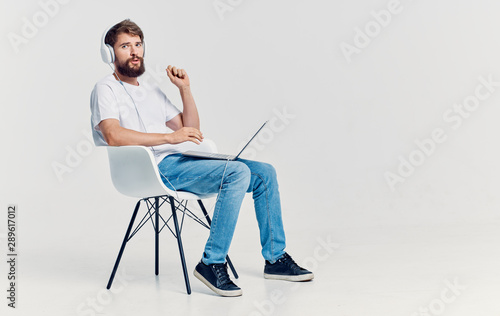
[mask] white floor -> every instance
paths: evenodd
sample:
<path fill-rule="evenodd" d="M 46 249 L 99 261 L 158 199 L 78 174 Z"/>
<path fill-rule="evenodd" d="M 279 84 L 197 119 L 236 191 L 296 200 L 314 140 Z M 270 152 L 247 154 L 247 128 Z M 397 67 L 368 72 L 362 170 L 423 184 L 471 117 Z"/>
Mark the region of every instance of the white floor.
<path fill-rule="evenodd" d="M 24 240 L 25 247 L 19 250 L 17 309 L 7 308 L 5 298 L 0 308 L 1 315 L 218 315 L 372 315 L 376 316 L 475 315 L 500 316 L 500 231 L 497 223 L 469 224 L 405 227 L 378 227 L 339 229 L 320 229 L 308 228 L 299 221 L 288 224 L 288 249 L 296 261 L 314 270 L 315 278 L 312 282 L 298 283 L 268 280 L 262 278 L 263 262 L 259 253 L 257 231 L 251 214 L 241 214 L 230 254 L 241 277 L 236 282 L 243 290 L 243 297 L 225 298 L 215 295 L 191 274 L 200 256 L 207 231 L 189 221 L 185 223 L 183 234 L 192 292 L 191 296 L 186 294 L 176 243 L 167 230 L 161 236 L 161 264 L 159 277 L 154 275 L 152 229 L 149 223 L 128 245 L 111 291 L 104 290 L 129 218 L 128 214 L 111 225 L 112 219 L 104 215 L 100 222 L 73 223 L 72 234 L 68 231 L 44 228 Z M 43 233 L 58 236 L 47 243 Z"/>

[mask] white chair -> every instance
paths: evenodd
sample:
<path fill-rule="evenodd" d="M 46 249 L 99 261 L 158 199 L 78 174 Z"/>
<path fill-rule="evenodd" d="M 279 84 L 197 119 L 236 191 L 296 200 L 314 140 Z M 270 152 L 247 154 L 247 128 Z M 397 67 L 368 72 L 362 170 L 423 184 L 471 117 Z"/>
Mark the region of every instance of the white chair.
<path fill-rule="evenodd" d="M 112 181 L 117 191 L 127 196 L 139 198 L 134 210 L 106 289 L 110 289 L 127 242 L 141 229 L 148 220 L 152 222 L 155 232 L 155 274 L 159 275 L 159 234 L 164 227 L 167 226 L 177 240 L 186 285 L 187 293 L 191 294 L 191 290 L 184 255 L 181 237 L 182 228 L 185 214 L 206 228 L 210 228 L 211 220 L 201 200 L 207 198 L 215 196 L 217 194 L 205 195 L 198 195 L 183 191 L 173 191 L 166 187 L 161 179 L 153 154 L 148 147 L 140 146 L 107 146 Z M 188 200 L 196 200 L 201 208 L 208 225 L 187 208 Z M 144 201 L 148 209 L 145 215 L 132 232 L 141 201 Z M 171 215 L 165 220 L 160 213 L 160 208 L 166 201 L 171 207 Z M 203 142 L 204 146 L 201 150 L 216 152 L 216 145 L 206 138 Z M 226 258 L 235 278 L 239 278 L 229 258 Z M 182 219 L 180 225 L 177 216 L 177 211 L 182 211 Z M 175 229 L 173 231 L 168 224 L 171 218 Z"/>

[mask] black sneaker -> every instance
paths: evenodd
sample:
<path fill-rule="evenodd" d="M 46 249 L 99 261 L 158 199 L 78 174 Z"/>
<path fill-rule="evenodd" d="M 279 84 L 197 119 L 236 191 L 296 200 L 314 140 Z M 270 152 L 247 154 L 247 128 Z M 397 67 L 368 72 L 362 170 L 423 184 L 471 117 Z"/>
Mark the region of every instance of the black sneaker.
<path fill-rule="evenodd" d="M 232 282 L 227 271 L 227 263 L 221 264 L 214 264 L 206 265 L 201 261 L 196 267 L 194 271 L 194 275 L 202 282 L 206 285 L 212 290 L 216 293 L 222 296 L 242 296 L 242 290 Z"/>
<path fill-rule="evenodd" d="M 296 264 L 292 258 L 286 253 L 273 264 L 266 260 L 264 271 L 264 277 L 267 279 L 271 279 L 293 281 L 308 281 L 314 279 L 314 274 Z"/>

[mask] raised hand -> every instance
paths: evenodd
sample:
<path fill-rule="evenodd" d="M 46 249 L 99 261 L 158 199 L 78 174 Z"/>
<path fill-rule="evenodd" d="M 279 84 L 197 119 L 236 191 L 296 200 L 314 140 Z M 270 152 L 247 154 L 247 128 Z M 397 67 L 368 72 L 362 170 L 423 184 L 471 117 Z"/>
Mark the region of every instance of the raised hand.
<path fill-rule="evenodd" d="M 169 78 L 174 85 L 175 85 L 180 89 L 185 87 L 189 87 L 190 85 L 189 77 L 184 69 L 179 69 L 174 66 L 169 65 L 166 70 Z"/>

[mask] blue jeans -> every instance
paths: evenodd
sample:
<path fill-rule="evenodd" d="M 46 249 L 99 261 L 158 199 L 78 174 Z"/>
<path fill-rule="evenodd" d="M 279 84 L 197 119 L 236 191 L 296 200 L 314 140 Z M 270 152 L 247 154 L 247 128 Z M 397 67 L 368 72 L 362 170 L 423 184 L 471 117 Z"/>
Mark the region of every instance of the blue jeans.
<path fill-rule="evenodd" d="M 158 165 L 162 174 L 167 177 L 168 181 L 162 176 L 162 180 L 168 188 L 200 194 L 219 193 L 223 173 L 226 168 L 219 197 L 214 209 L 209 237 L 206 243 L 202 260 L 205 264 L 224 263 L 231 243 L 237 221 L 240 208 L 246 192 L 252 192 L 257 220 L 260 232 L 260 239 L 262 247 L 262 254 L 265 259 L 273 263 L 285 253 L 285 235 L 283 227 L 280 200 L 276 172 L 272 165 L 255 161 L 240 159 L 236 161 L 215 160 L 186 157 L 179 154 L 173 154 L 164 158 Z"/>

